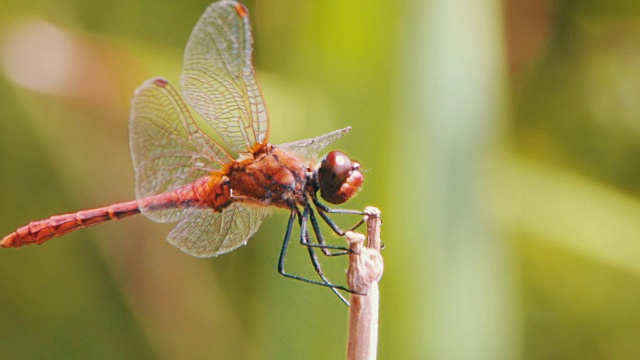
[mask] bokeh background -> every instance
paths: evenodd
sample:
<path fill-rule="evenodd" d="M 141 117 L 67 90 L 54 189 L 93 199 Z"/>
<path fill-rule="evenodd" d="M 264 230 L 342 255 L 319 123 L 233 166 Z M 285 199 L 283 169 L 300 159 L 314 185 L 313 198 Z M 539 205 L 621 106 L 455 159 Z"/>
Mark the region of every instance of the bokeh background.
<path fill-rule="evenodd" d="M 351 124 L 353 131 L 334 145 L 361 161 L 367 172 L 364 190 L 345 207 L 359 209 L 372 204 L 382 209 L 385 273 L 381 283 L 380 359 L 636 359 L 640 353 L 640 84 L 640 2 L 633 0 L 554 1 L 528 0 L 337 1 L 247 0 L 254 28 L 256 69 L 271 116 L 272 143 L 312 137 Z M 347 310 L 329 290 L 284 279 L 275 270 L 287 213 L 275 212 L 247 246 L 216 259 L 197 259 L 186 256 L 163 240 L 172 226 L 156 224 L 142 217 L 80 231 L 42 246 L 0 251 L 0 357 L 8 359 L 178 359 L 337 359 L 344 358 Z M 163 75 L 177 85 L 183 48 L 207 1 L 138 0 L 86 1 L 80 0 L 0 1 L 0 233 L 6 234 L 34 219 L 133 198 L 133 176 L 128 145 L 128 110 L 133 90 L 149 77 Z M 310 271 L 304 251 L 295 246 L 287 267 L 301 275 Z M 322 259 L 332 279 L 344 279 L 345 259 Z"/>

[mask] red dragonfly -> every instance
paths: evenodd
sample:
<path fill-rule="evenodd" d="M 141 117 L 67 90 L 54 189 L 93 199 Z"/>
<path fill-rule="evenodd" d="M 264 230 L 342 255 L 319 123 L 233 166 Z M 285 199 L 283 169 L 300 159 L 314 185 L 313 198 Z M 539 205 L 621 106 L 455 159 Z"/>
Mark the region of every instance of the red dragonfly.
<path fill-rule="evenodd" d="M 337 150 L 330 152 L 318 163 L 316 154 L 349 131 L 349 127 L 314 138 L 274 146 L 269 143 L 269 117 L 256 79 L 252 61 L 252 37 L 247 8 L 234 1 L 220 1 L 209 6 L 196 25 L 186 45 L 181 83 L 186 104 L 175 88 L 164 78 L 152 78 L 137 89 L 133 98 L 130 119 L 130 144 L 135 174 L 135 190 L 137 200 L 79 212 L 52 216 L 47 219 L 30 222 L 2 239 L 0 246 L 9 248 L 41 243 L 79 229 L 142 213 L 155 222 L 179 222 L 167 237 L 169 242 L 187 254 L 198 257 L 210 257 L 229 252 L 244 244 L 257 230 L 270 208 L 276 207 L 290 210 L 290 215 L 278 264 L 278 271 L 285 276 L 329 287 L 345 301 L 336 289 L 350 290 L 328 282 L 313 251 L 318 247 L 327 255 L 341 254 L 345 251 L 329 252 L 340 247 L 327 245 L 322 237 L 314 209 L 339 236 L 345 233 L 329 218 L 328 213 L 363 214 L 358 211 L 331 209 L 318 200 L 317 191 L 330 204 L 343 204 L 359 190 L 364 180 L 359 164 Z M 300 242 L 308 248 L 312 262 L 322 281 L 312 280 L 284 272 L 284 260 L 296 218 L 301 228 Z M 190 105 L 204 121 L 196 122 L 186 103 Z M 214 132 L 224 141 L 225 147 L 211 137 Z M 308 222 L 317 241 L 312 243 Z"/>

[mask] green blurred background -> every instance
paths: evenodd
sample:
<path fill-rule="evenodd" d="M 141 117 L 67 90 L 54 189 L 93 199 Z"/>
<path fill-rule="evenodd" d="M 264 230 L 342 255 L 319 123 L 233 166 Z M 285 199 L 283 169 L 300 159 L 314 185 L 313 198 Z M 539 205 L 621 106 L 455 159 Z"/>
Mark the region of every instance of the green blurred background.
<path fill-rule="evenodd" d="M 271 117 L 273 144 L 311 137 L 351 124 L 353 131 L 334 145 L 360 161 L 367 172 L 364 190 L 343 208 L 381 207 L 386 272 L 381 282 L 380 359 L 637 359 L 640 351 L 640 100 L 640 2 L 633 0 L 551 1 L 537 0 L 327 1 L 248 0 L 255 37 L 255 65 Z M 77 232 L 39 247 L 0 251 L 0 357 L 8 359 L 145 359 L 341 359 L 345 353 L 347 309 L 328 290 L 281 278 L 275 268 L 287 215 L 281 210 L 270 217 L 247 246 L 213 260 L 187 257 L 163 240 L 172 226 L 156 224 L 142 217 Z M 209 2 L 156 0 L 91 2 L 78 0 L 0 1 L 0 233 L 8 233 L 34 219 L 133 198 L 133 176 L 128 145 L 128 104 L 135 88 L 150 76 L 163 75 L 177 85 L 183 50 L 190 31 Z M 310 269 L 303 249 L 296 247 L 286 266 L 303 275 Z M 343 259 L 322 259 L 332 279 L 343 280 L 346 265 Z"/>

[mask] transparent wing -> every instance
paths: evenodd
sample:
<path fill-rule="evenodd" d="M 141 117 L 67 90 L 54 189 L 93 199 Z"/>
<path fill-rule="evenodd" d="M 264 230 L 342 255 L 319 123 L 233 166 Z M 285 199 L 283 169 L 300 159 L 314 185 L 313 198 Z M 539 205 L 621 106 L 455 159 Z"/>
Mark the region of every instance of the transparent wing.
<path fill-rule="evenodd" d="M 260 90 L 256 81 L 252 60 L 252 36 L 247 9 L 242 5 L 234 1 L 220 1 L 209 6 L 196 25 L 189 39 L 185 52 L 181 83 L 187 101 L 221 137 L 234 152 L 249 152 L 256 149 L 256 144 L 265 144 L 268 139 L 268 114 Z"/>
<path fill-rule="evenodd" d="M 234 203 L 220 213 L 216 213 L 209 209 L 198 209 L 194 208 L 186 210 L 186 215 L 168 235 L 167 240 L 182 251 L 196 257 L 211 257 L 229 252 L 246 243 L 248 239 L 256 232 L 268 212 L 267 208 L 252 207 L 241 203 Z"/>
<path fill-rule="evenodd" d="M 310 159 L 315 158 L 319 152 L 329 145 L 337 140 L 350 131 L 352 127 L 346 127 L 318 137 L 310 139 L 306 139 L 282 144 L 276 147 L 286 149 L 295 154 Z"/>
<path fill-rule="evenodd" d="M 207 174 L 212 171 L 221 169 L 222 165 L 230 161 L 230 156 L 197 127 L 184 102 L 174 88 L 163 78 L 155 78 L 147 81 L 137 89 L 132 101 L 130 120 L 130 147 L 135 173 L 135 189 L 137 199 L 159 194 L 184 186 Z M 163 222 L 178 221 L 183 215 L 181 209 L 149 210 L 140 201 L 142 213 L 154 221 Z"/>

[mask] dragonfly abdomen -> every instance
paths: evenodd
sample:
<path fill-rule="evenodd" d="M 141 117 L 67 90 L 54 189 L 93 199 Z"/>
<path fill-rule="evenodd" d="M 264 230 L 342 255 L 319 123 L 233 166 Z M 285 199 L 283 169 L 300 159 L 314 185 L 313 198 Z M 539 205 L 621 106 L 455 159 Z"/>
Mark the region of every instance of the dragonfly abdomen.
<path fill-rule="evenodd" d="M 47 219 L 33 221 L 3 238 L 0 242 L 0 247 L 19 247 L 31 244 L 40 244 L 54 237 L 59 237 L 75 230 L 101 224 L 110 220 L 117 220 L 134 215 L 139 214 L 140 210 L 136 201 L 130 201 L 95 209 L 78 211 L 78 212 L 52 216 Z"/>
<path fill-rule="evenodd" d="M 228 179 L 219 173 L 213 173 L 199 179 L 192 183 L 177 189 L 138 200 L 115 204 L 99 208 L 52 216 L 46 219 L 33 221 L 3 238 L 0 242 L 0 247 L 19 247 L 31 244 L 40 244 L 55 237 L 59 237 L 76 230 L 101 224 L 111 220 L 117 220 L 141 213 L 140 206 L 147 210 L 161 210 L 177 208 L 202 207 L 209 208 L 219 212 L 231 203 Z"/>

